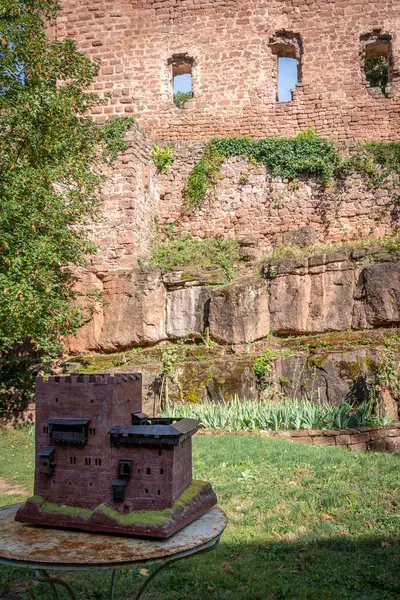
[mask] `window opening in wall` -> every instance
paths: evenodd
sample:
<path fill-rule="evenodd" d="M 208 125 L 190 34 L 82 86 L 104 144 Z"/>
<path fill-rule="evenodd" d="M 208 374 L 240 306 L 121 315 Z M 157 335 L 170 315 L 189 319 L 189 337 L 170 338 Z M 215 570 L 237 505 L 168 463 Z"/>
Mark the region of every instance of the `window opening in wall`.
<path fill-rule="evenodd" d="M 91 458 L 85 458 L 85 464 L 86 466 L 90 466 L 91 464 Z"/>
<path fill-rule="evenodd" d="M 149 476 L 151 473 L 151 468 L 147 467 L 146 470 L 146 472 Z"/>
<path fill-rule="evenodd" d="M 95 460 L 95 466 L 101 466 L 101 459 L 97 458 Z"/>
<path fill-rule="evenodd" d="M 96 430 L 95 428 L 89 428 L 89 436 L 95 436 Z"/>
<path fill-rule="evenodd" d="M 295 58 L 291 58 L 278 56 L 278 102 L 291 102 L 293 98 L 292 90 L 297 86 L 298 80 L 298 70 L 297 61 Z"/>
<path fill-rule="evenodd" d="M 70 464 L 72 465 L 76 465 L 76 457 L 70 457 Z"/>
<path fill-rule="evenodd" d="M 379 29 L 361 37 L 363 66 L 367 88 L 374 90 L 380 90 L 385 96 L 389 92 L 388 87 L 392 81 L 393 73 L 393 64 L 391 36 L 387 34 L 382 34 Z"/>
<path fill-rule="evenodd" d="M 186 102 L 192 99 L 193 95 L 192 68 L 193 70 L 193 59 L 185 55 L 174 55 L 170 62 L 172 66 L 173 96 L 174 103 L 178 108 L 182 108 Z"/>
<path fill-rule="evenodd" d="M 163 468 L 160 468 L 160 475 L 163 475 L 164 471 Z"/>
<path fill-rule="evenodd" d="M 303 51 L 301 38 L 299 34 L 284 31 L 276 33 L 269 42 L 272 53 L 276 57 L 277 65 L 277 102 L 282 103 L 293 101 L 293 91 L 302 79 L 302 57 Z"/>

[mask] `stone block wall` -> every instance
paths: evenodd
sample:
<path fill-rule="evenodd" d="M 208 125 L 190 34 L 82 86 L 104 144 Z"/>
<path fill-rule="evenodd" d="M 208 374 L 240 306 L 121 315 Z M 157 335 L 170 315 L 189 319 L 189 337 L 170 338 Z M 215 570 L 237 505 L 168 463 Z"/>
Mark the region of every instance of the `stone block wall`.
<path fill-rule="evenodd" d="M 127 150 L 119 156 L 112 168 L 105 169 L 109 178 L 103 188 L 101 216 L 95 223 L 88 224 L 92 238 L 98 249 L 96 255 L 90 259 L 87 272 L 102 276 L 110 271 L 133 268 L 137 265 L 137 256 L 150 250 L 151 225 L 158 199 L 156 173 L 151 154 L 152 142 L 136 124 L 126 135 L 126 140 L 129 146 Z"/>
<path fill-rule="evenodd" d="M 58 20 L 55 33 L 58 38 L 68 37 L 77 40 L 78 47 L 90 56 L 101 60 L 101 71 L 93 88 L 101 93 L 112 92 L 112 98 L 106 106 L 98 109 L 98 118 L 103 119 L 116 114 L 136 114 L 140 124 L 156 139 L 183 140 L 235 135 L 293 135 L 308 126 L 314 126 L 318 132 L 338 140 L 355 139 L 396 140 L 400 134 L 398 73 L 400 68 L 400 42 L 397 34 L 400 23 L 400 0 L 333 0 L 322 2 L 318 0 L 143 0 L 128 2 L 120 0 L 62 0 L 62 12 Z M 363 69 L 366 40 L 380 35 L 391 37 L 392 81 L 385 95 L 377 88 L 368 88 Z M 301 80 L 295 90 L 292 103 L 277 103 L 277 56 L 280 41 L 284 44 L 287 37 L 296 40 Z M 173 104 L 172 62 L 175 55 L 188 57 L 193 63 L 193 99 L 181 110 Z"/>
<path fill-rule="evenodd" d="M 354 451 L 363 451 L 368 450 L 383 451 L 395 453 L 400 453 L 400 424 L 393 423 L 392 425 L 377 427 L 363 427 L 355 429 L 331 430 L 298 430 L 279 432 L 262 431 L 261 434 L 268 437 L 290 440 L 296 443 L 303 443 L 317 445 L 336 446 Z"/>
<path fill-rule="evenodd" d="M 159 177 L 160 200 L 157 210 L 157 216 L 161 222 L 175 222 L 178 231 L 189 233 L 198 238 L 217 235 L 227 238 L 251 238 L 257 245 L 259 251 L 266 251 L 278 245 L 293 243 L 293 234 L 300 228 L 309 227 L 311 233 L 310 242 L 338 242 L 369 237 L 377 237 L 389 234 L 398 227 L 398 216 L 388 190 L 371 188 L 360 176 L 351 177 L 344 182 L 337 181 L 327 189 L 313 178 L 305 177 L 293 185 L 269 174 L 264 166 L 251 165 L 241 157 L 230 158 L 222 166 L 216 186 L 208 190 L 206 198 L 201 207 L 186 215 L 181 215 L 184 198 L 184 190 L 193 167 L 203 154 L 204 143 L 174 144 L 174 161 L 168 173 Z"/>

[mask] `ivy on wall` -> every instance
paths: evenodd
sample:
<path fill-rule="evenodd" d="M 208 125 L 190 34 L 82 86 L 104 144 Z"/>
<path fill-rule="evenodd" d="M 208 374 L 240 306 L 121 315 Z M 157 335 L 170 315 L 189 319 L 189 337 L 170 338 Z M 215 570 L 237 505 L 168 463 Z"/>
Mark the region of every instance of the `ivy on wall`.
<path fill-rule="evenodd" d="M 278 176 L 292 180 L 302 174 L 312 175 L 321 177 L 325 184 L 329 185 L 334 176 L 335 170 L 340 161 L 339 155 L 334 145 L 330 140 L 318 136 L 313 129 L 307 129 L 294 138 L 277 138 L 271 137 L 257 140 L 249 137 L 238 137 L 215 139 L 208 142 L 202 159 L 195 165 L 189 178 L 185 191 L 185 199 L 182 212 L 189 212 L 201 206 L 208 188 L 216 183 L 218 173 L 224 161 L 232 156 L 243 156 L 252 163 L 265 165 L 271 169 L 273 175 Z"/>
<path fill-rule="evenodd" d="M 219 172 L 225 160 L 234 156 L 242 156 L 250 162 L 267 166 L 273 175 L 292 181 L 301 175 L 306 175 L 320 178 L 322 183 L 327 187 L 337 178 L 342 179 L 357 172 L 367 177 L 371 186 L 383 186 L 393 174 L 400 176 L 400 142 L 369 142 L 361 144 L 349 157 L 343 159 L 332 141 L 317 135 L 314 129 L 307 129 L 293 138 L 273 138 L 255 139 L 248 137 L 238 137 L 214 139 L 207 143 L 203 156 L 193 169 L 189 177 L 184 194 L 183 213 L 192 212 L 201 206 L 206 196 L 207 190 L 216 184 Z"/>

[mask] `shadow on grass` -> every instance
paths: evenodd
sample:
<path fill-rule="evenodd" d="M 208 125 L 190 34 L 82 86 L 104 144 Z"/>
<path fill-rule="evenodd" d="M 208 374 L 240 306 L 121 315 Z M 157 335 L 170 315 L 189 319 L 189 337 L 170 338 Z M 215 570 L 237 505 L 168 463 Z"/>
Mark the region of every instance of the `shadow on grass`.
<path fill-rule="evenodd" d="M 378 538 L 351 539 L 345 536 L 308 542 L 269 541 L 265 543 L 243 544 L 221 544 L 215 552 L 196 558 L 183 560 L 168 568 L 156 578 L 147 591 L 143 600 L 227 600 L 400 600 L 400 544 L 396 539 Z M 33 571 L 9 568 L 0 565 L 0 597 L 9 600 L 51 600 L 51 593 L 45 586 L 32 583 Z M 111 573 L 103 571 L 73 572 L 60 574 L 75 590 L 80 600 L 99 600 L 107 597 Z M 145 581 L 146 571 L 132 569 L 118 571 L 115 600 L 132 600 L 135 591 Z M 148 567 L 149 572 L 156 567 Z"/>

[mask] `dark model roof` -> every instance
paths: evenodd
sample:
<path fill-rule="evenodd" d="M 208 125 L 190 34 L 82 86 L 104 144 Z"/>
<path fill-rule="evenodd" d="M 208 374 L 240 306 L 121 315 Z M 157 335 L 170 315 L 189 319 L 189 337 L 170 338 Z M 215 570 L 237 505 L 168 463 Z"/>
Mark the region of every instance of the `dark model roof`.
<path fill-rule="evenodd" d="M 158 446 L 176 446 L 194 434 L 197 430 L 199 425 L 199 421 L 195 419 L 149 419 L 148 424 L 116 427 L 113 427 L 109 432 L 111 444 L 118 446 L 135 445 Z"/>
<path fill-rule="evenodd" d="M 49 421 L 49 425 L 66 425 L 64 426 L 73 425 L 86 425 L 89 423 L 90 419 L 77 418 L 59 418 L 57 419 L 50 419 Z"/>

